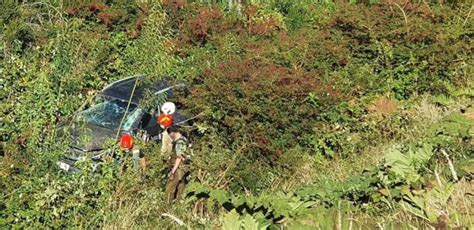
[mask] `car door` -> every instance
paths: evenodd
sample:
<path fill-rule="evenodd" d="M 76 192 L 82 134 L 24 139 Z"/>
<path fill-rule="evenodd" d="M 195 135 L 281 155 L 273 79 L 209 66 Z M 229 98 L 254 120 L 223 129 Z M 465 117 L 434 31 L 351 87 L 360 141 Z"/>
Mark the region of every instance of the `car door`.
<path fill-rule="evenodd" d="M 162 131 L 161 127 L 157 124 L 156 119 L 155 117 L 148 112 L 145 112 L 142 117 L 140 124 L 140 129 L 146 131 L 147 134 L 151 137 L 152 137 L 156 136 L 162 132 Z"/>

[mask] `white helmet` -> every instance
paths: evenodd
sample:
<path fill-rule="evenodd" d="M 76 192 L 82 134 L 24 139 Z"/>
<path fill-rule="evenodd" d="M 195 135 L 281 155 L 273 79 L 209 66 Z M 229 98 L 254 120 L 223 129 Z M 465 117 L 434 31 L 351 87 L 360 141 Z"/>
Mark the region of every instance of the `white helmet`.
<path fill-rule="evenodd" d="M 164 114 L 172 114 L 176 111 L 176 107 L 174 103 L 172 102 L 166 102 L 162 105 L 161 110 Z"/>

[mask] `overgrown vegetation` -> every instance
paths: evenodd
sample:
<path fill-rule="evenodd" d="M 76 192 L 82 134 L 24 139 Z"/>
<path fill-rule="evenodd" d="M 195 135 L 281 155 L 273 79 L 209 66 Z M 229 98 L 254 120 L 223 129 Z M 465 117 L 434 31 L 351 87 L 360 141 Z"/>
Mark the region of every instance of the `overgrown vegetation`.
<path fill-rule="evenodd" d="M 474 87 L 472 38 L 473 34 L 472 3 L 459 1 L 441 3 L 390 1 L 373 1 L 338 3 L 330 1 L 278 1 L 262 2 L 219 1 L 214 4 L 180 1 L 91 1 L 67 5 L 53 0 L 30 3 L 2 2 L 0 7 L 1 45 L 2 150 L 0 154 L 0 226 L 8 228 L 153 228 L 294 229 L 409 228 L 468 228 L 473 226 Z M 199 114 L 193 132 L 193 165 L 191 182 L 184 200 L 171 206 L 164 204 L 165 157 L 159 154 L 159 143 L 142 144 L 150 161 L 149 181 L 142 182 L 133 170 L 123 171 L 111 160 L 103 161 L 101 172 L 92 172 L 89 159 L 81 163 L 82 173 L 65 174 L 58 171 L 55 163 L 69 147 L 56 131 L 60 123 L 68 119 L 82 104 L 111 81 L 140 73 L 146 74 L 149 81 L 169 75 L 192 86 L 189 97 L 178 99 L 192 114 Z"/>

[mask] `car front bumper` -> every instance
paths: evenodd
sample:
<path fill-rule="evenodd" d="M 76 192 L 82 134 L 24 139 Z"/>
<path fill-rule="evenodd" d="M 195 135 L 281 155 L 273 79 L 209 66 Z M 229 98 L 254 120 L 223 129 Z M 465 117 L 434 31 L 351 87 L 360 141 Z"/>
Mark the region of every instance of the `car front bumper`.
<path fill-rule="evenodd" d="M 80 170 L 75 167 L 75 161 L 68 159 L 62 159 L 58 161 L 57 160 L 56 164 L 59 168 L 61 170 L 67 172 L 79 172 Z"/>
<path fill-rule="evenodd" d="M 65 158 L 56 162 L 56 164 L 60 170 L 65 171 L 63 172 L 76 173 L 82 171 L 76 167 L 76 163 L 77 161 Z M 92 171 L 97 171 L 100 169 L 100 165 L 99 162 L 93 161 L 92 164 Z"/>
<path fill-rule="evenodd" d="M 56 164 L 57 166 L 60 170 L 65 172 L 76 173 L 81 171 L 76 165 L 76 163 L 82 160 L 87 156 L 84 156 L 76 157 L 72 155 L 66 155 L 65 157 L 57 161 Z M 92 157 L 92 171 L 99 171 L 101 167 L 101 164 L 103 155 L 110 152 L 110 150 L 105 150 L 96 155 Z M 127 154 L 131 154 L 134 161 L 134 166 L 138 167 L 139 158 L 144 157 L 140 154 L 141 152 L 139 148 L 136 148 Z M 118 158 L 114 158 L 114 159 L 117 164 L 121 164 L 121 163 L 123 159 Z"/>

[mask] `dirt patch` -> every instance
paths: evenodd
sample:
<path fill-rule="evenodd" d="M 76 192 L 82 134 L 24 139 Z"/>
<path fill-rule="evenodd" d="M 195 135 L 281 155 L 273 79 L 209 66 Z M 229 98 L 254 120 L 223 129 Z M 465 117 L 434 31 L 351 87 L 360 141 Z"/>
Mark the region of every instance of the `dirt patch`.
<path fill-rule="evenodd" d="M 471 108 L 464 112 L 464 116 L 465 116 L 470 119 L 474 121 L 474 108 Z"/>
<path fill-rule="evenodd" d="M 387 115 L 398 111 L 399 107 L 399 104 L 395 101 L 383 96 L 384 97 L 380 97 L 375 100 L 368 106 L 368 110 L 379 115 Z"/>

